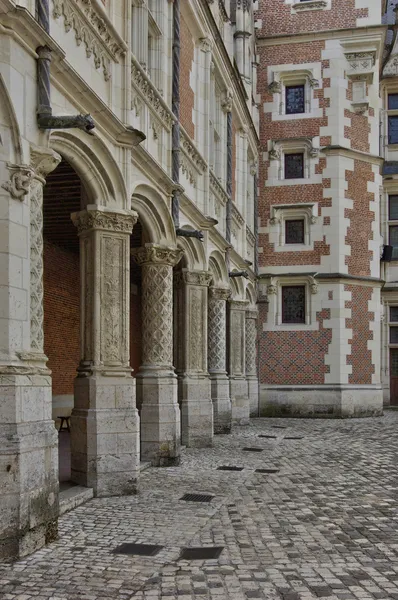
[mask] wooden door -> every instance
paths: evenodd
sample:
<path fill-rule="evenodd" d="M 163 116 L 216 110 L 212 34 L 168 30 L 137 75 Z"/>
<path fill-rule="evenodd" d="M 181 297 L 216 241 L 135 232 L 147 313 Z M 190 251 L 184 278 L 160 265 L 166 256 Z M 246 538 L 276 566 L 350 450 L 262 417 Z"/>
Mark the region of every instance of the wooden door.
<path fill-rule="evenodd" d="M 398 405 L 398 348 L 393 348 L 395 349 L 390 349 L 390 405 Z"/>

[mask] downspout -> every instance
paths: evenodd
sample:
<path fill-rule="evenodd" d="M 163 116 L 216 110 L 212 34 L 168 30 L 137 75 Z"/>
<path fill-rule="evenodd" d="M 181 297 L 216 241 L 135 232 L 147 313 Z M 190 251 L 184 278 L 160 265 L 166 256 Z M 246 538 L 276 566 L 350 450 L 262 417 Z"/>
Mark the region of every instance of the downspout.
<path fill-rule="evenodd" d="M 254 223 L 254 235 L 255 239 L 254 252 L 254 272 L 256 277 L 258 277 L 258 176 L 256 170 L 253 180 L 254 191 L 253 194 Z"/>
<path fill-rule="evenodd" d="M 173 7 L 173 33 L 172 56 L 172 110 L 175 120 L 172 126 L 172 178 L 175 184 L 172 196 L 172 217 L 177 236 L 184 237 L 193 237 L 203 241 L 203 232 L 196 230 L 184 230 L 180 228 L 179 214 L 180 210 L 180 201 L 181 187 L 179 183 L 180 159 L 180 54 L 181 46 L 180 42 L 181 38 L 180 29 L 180 0 L 174 0 Z"/>
<path fill-rule="evenodd" d="M 226 188 L 228 199 L 226 205 L 226 240 L 231 248 L 231 232 L 232 210 L 232 149 L 232 106 L 230 111 L 229 109 L 227 115 L 227 165 Z M 229 247 L 226 252 L 226 260 L 228 271 L 229 269 Z"/>
<path fill-rule="evenodd" d="M 38 57 L 37 62 L 38 92 L 38 98 L 37 121 L 40 129 L 57 129 L 78 128 L 89 133 L 95 126 L 94 121 L 90 115 L 78 115 L 72 116 L 68 115 L 60 116 L 53 116 L 51 105 L 50 71 L 51 59 L 51 49 L 45 45 L 37 48 Z M 49 36 L 50 33 L 49 16 L 49 0 L 37 0 L 37 16 L 39 24 Z"/>

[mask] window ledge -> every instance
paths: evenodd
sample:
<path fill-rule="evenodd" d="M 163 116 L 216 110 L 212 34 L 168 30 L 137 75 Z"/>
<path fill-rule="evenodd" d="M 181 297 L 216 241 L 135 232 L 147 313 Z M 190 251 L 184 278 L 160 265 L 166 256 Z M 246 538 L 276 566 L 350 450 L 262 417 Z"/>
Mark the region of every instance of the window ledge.
<path fill-rule="evenodd" d="M 292 5 L 293 10 L 301 12 L 301 11 L 316 10 L 322 10 L 326 8 L 328 4 L 327 0 L 305 0 L 307 1 L 297 2 Z"/>

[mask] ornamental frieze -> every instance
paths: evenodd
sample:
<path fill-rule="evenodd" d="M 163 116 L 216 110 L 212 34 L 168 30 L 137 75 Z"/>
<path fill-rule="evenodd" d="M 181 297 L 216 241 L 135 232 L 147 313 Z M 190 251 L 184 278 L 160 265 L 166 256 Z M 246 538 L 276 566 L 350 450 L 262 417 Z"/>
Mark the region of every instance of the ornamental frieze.
<path fill-rule="evenodd" d="M 164 264 L 170 266 L 174 266 L 179 262 L 183 255 L 183 250 L 177 248 L 162 246 L 155 244 L 148 244 L 146 246 L 132 250 L 131 253 L 138 265 L 151 264 Z"/>

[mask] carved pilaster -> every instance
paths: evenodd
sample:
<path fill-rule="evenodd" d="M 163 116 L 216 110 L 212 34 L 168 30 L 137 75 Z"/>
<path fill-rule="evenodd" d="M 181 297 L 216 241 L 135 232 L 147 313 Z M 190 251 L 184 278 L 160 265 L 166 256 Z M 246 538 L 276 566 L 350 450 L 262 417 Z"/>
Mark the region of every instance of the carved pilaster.
<path fill-rule="evenodd" d="M 230 362 L 229 367 L 230 375 L 237 376 L 244 376 L 245 372 L 245 313 L 247 306 L 247 301 L 229 301 L 230 309 L 230 343 L 229 352 Z"/>
<path fill-rule="evenodd" d="M 209 291 L 208 322 L 208 367 L 209 373 L 226 373 L 226 303 L 231 293 L 229 289 L 212 287 Z"/>
<path fill-rule="evenodd" d="M 179 262 L 183 253 L 180 249 L 151 244 L 147 245 L 132 252 L 134 259 L 142 268 L 142 328 L 143 366 L 160 367 L 171 370 L 172 366 L 173 332 L 173 292 L 172 267 Z"/>
<path fill-rule="evenodd" d="M 43 186 L 47 175 L 54 170 L 61 160 L 60 156 L 49 148 L 33 147 L 31 151 L 31 173 L 29 177 L 30 183 L 30 320 L 31 350 L 45 361 L 43 346 L 44 340 L 43 327 L 44 312 L 43 307 Z"/>
<path fill-rule="evenodd" d="M 82 300 L 82 331 L 80 372 L 90 373 L 94 370 L 129 368 L 129 255 L 130 249 L 129 238 L 138 216 L 133 212 L 117 212 L 103 211 L 95 209 L 74 213 L 71 218 L 77 228 L 80 239 Z"/>
<path fill-rule="evenodd" d="M 245 314 L 245 354 L 246 376 L 257 376 L 257 348 L 256 344 L 257 336 L 257 326 L 256 328 L 258 314 L 256 310 L 247 310 Z"/>

